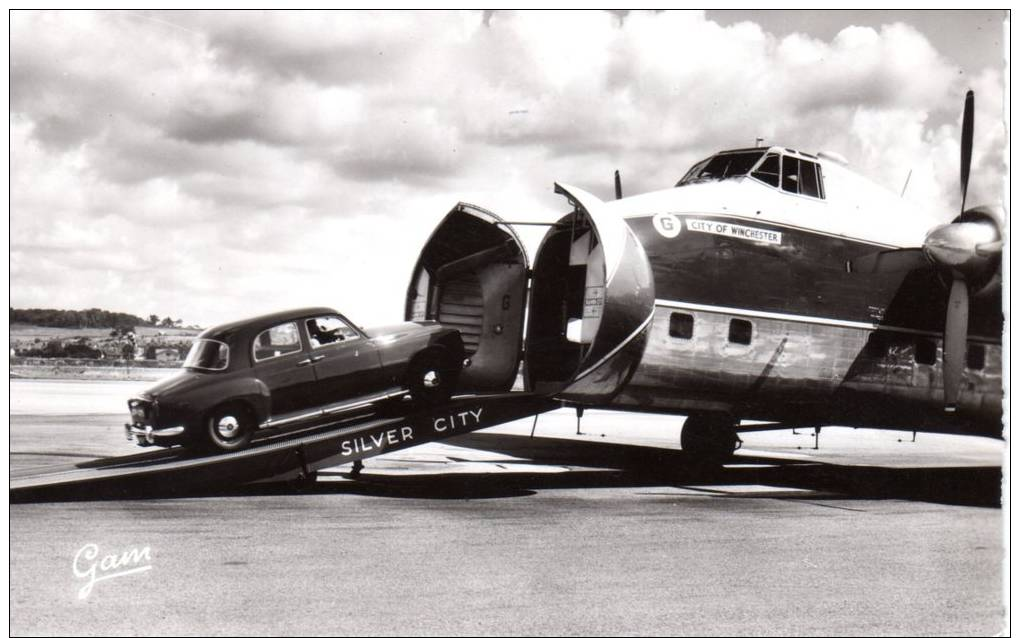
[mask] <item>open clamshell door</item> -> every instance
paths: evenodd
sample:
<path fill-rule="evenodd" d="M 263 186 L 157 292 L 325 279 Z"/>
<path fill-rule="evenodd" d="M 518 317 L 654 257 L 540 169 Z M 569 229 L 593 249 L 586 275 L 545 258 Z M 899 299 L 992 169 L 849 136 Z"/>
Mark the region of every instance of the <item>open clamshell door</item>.
<path fill-rule="evenodd" d="M 642 245 L 622 218 L 606 210 L 600 199 L 580 189 L 556 184 L 556 191 L 566 196 L 575 210 L 558 221 L 546 235 L 535 257 L 526 346 L 526 385 L 533 391 L 580 403 L 597 403 L 611 398 L 625 385 L 642 357 L 654 309 L 655 294 L 652 270 Z"/>
<path fill-rule="evenodd" d="M 460 330 L 470 364 L 461 374 L 458 392 L 495 392 L 509 390 L 514 384 L 521 355 L 527 287 L 528 258 L 519 237 L 500 217 L 479 207 L 461 203 L 450 211 L 433 232 L 422 251 L 413 272 L 406 299 L 405 318 L 410 321 L 433 320 Z"/>

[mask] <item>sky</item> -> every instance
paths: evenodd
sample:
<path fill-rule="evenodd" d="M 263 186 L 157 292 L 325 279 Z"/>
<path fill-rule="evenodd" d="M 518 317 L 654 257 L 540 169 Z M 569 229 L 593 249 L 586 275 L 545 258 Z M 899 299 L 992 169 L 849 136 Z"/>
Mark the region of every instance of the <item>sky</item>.
<path fill-rule="evenodd" d="M 363 326 L 399 321 L 411 269 L 431 230 L 459 200 L 476 204 L 515 221 L 554 220 L 569 210 L 551 186 L 556 180 L 611 199 L 613 170 L 620 169 L 627 195 L 669 187 L 695 162 L 721 149 L 752 146 L 755 139 L 806 151 L 837 150 L 859 172 L 897 192 L 912 171 L 906 195 L 933 224 L 949 221 L 959 208 L 959 120 L 966 89 L 977 94 L 975 150 L 968 203 L 1000 203 L 1004 173 L 1002 13 L 998 12 L 468 12 L 15 12 L 10 13 L 10 306 L 103 309 L 179 319 L 201 327 L 288 307 L 333 306 Z"/>

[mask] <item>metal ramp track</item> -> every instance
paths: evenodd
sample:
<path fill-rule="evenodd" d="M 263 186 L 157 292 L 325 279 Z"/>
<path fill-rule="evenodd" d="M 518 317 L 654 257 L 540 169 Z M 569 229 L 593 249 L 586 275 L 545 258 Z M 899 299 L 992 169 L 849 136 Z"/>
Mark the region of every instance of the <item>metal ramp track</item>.
<path fill-rule="evenodd" d="M 446 404 L 434 408 L 414 410 L 399 416 L 369 418 L 319 429 L 313 434 L 301 433 L 284 440 L 274 440 L 238 452 L 210 455 L 196 455 L 185 450 L 174 449 L 23 471 L 10 476 L 10 502 L 88 498 L 140 498 L 156 496 L 181 496 L 209 490 L 224 489 L 258 481 L 299 479 L 323 468 L 352 462 L 520 419 L 560 407 L 559 402 L 526 392 L 456 397 Z"/>

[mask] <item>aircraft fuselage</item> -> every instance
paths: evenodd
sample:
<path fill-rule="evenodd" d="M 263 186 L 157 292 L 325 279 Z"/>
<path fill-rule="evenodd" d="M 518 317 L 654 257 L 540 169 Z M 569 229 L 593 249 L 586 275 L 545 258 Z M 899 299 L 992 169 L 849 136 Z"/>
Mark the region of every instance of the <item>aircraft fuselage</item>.
<path fill-rule="evenodd" d="M 1001 432 L 1001 305 L 997 294 L 985 295 L 973 302 L 968 340 L 968 360 L 958 414 L 945 415 L 942 385 L 942 336 L 947 287 L 933 268 L 905 272 L 847 273 L 847 261 L 897 245 L 878 242 L 868 219 L 824 230 L 823 216 L 846 214 L 851 221 L 856 211 L 838 211 L 838 204 L 776 192 L 747 178 L 703 185 L 714 192 L 703 201 L 726 202 L 726 207 L 699 205 L 700 192 L 683 198 L 683 189 L 700 189 L 699 185 L 677 188 L 673 197 L 654 195 L 607 203 L 607 209 L 643 210 L 625 218 L 643 246 L 654 274 L 655 308 L 644 353 L 628 383 L 611 401 L 614 408 L 654 411 L 724 411 L 749 419 L 889 426 L 1000 436 Z M 896 201 L 886 202 L 884 227 L 896 226 L 902 246 L 924 232 L 925 222 L 912 220 Z"/>
<path fill-rule="evenodd" d="M 926 263 L 902 271 L 848 272 L 848 263 L 879 251 L 919 246 L 936 220 L 920 216 L 900 199 L 827 158 L 776 148 L 730 152 L 758 156 L 735 176 L 700 176 L 726 163 L 705 160 L 678 187 L 605 202 L 580 189 L 557 184 L 574 209 L 552 224 L 531 260 L 511 226 L 495 214 L 461 203 L 436 228 L 417 263 L 407 295 L 406 319 L 433 319 L 461 330 L 471 364 L 460 376 L 464 392 L 508 391 L 522 362 L 525 389 L 579 406 L 681 414 L 709 414 L 793 424 L 846 425 L 1001 436 L 1001 304 L 997 279 L 974 291 L 970 303 L 966 369 L 954 414 L 945 412 L 942 345 L 948 294 L 944 273 Z M 783 157 L 769 174 L 768 158 Z"/>

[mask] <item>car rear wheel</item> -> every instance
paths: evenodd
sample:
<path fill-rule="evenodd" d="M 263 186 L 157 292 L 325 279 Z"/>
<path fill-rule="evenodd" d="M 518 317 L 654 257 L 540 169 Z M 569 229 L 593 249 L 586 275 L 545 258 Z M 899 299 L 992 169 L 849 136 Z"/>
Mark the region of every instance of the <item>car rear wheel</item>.
<path fill-rule="evenodd" d="M 247 411 L 236 404 L 219 408 L 210 415 L 206 422 L 207 441 L 212 449 L 218 451 L 234 451 L 246 447 L 250 442 L 254 433 L 253 423 Z"/>
<path fill-rule="evenodd" d="M 444 352 L 438 349 L 423 351 L 413 359 L 408 368 L 408 387 L 414 400 L 430 405 L 435 405 L 443 403 L 449 400 L 453 393 L 456 382 L 457 372 L 452 365 L 448 362 Z"/>

